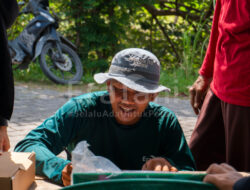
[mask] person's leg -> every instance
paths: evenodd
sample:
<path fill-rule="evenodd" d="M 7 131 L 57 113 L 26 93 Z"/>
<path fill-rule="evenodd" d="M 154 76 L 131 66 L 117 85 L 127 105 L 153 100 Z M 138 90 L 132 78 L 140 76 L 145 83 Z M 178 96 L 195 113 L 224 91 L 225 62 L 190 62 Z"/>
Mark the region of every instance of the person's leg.
<path fill-rule="evenodd" d="M 197 170 L 206 170 L 209 166 L 211 164 L 216 162 L 217 163 L 225 162 L 225 143 L 224 126 L 221 109 L 221 101 L 213 94 L 211 90 L 209 90 L 206 96 L 202 107 L 195 127 L 191 137 L 189 145 L 192 153 L 196 162 Z"/>
<path fill-rule="evenodd" d="M 231 165 L 235 167 L 237 170 L 242 171 L 246 171 L 250 172 L 250 107 L 246 107 L 229 104 L 222 101 L 221 103 L 222 107 L 222 111 L 224 120 L 225 128 L 226 150 L 226 162 Z"/>

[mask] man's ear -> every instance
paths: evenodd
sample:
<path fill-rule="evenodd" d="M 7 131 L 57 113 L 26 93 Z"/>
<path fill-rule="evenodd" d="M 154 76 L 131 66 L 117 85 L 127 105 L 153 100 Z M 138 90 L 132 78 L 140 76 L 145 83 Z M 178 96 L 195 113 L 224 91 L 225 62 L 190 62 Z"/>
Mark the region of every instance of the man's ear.
<path fill-rule="evenodd" d="M 152 95 L 151 93 L 150 101 L 154 101 L 156 97 L 157 97 L 159 93 L 153 93 Z"/>

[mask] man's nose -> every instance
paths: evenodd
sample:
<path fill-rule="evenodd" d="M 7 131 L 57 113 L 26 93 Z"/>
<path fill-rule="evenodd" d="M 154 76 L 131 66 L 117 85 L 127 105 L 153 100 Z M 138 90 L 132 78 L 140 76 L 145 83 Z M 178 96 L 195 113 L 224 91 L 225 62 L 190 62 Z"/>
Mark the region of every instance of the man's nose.
<path fill-rule="evenodd" d="M 123 102 L 130 103 L 134 103 L 135 101 L 135 97 L 133 93 L 124 93 L 122 98 Z"/>

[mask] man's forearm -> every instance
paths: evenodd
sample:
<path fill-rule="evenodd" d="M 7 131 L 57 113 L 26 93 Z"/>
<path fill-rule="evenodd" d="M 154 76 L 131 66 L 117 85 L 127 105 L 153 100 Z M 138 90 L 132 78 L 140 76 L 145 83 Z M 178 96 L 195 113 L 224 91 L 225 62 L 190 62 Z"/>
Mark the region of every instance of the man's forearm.
<path fill-rule="evenodd" d="M 65 160 L 56 156 L 56 155 L 52 152 L 43 144 L 38 141 L 31 141 L 28 139 L 23 139 L 25 140 L 19 142 L 16 147 L 14 151 L 19 152 L 35 152 L 36 154 L 36 174 L 41 176 L 45 176 L 46 177 L 53 182 L 62 185 L 62 171 L 65 166 L 70 162 L 69 160 Z"/>

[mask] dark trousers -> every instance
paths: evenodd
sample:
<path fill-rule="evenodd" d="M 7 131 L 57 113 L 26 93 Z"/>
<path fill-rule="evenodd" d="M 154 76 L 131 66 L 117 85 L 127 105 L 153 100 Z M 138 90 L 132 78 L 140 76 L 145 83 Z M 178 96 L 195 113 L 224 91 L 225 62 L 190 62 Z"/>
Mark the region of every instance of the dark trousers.
<path fill-rule="evenodd" d="M 197 170 L 206 170 L 210 164 L 215 163 L 221 163 L 225 162 L 231 165 L 240 171 L 250 171 L 250 107 L 246 107 L 234 105 L 224 102 L 214 95 L 210 89 L 207 94 L 205 99 L 199 116 L 195 127 L 191 137 L 189 145 L 195 159 L 197 166 Z"/>

